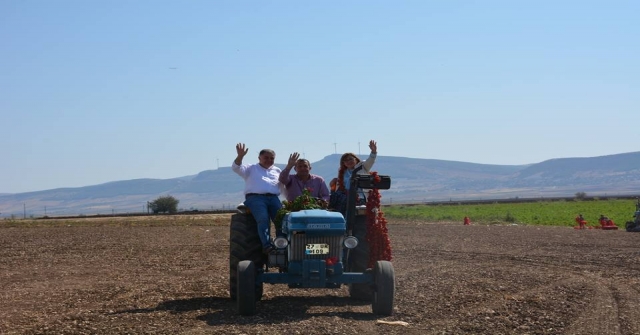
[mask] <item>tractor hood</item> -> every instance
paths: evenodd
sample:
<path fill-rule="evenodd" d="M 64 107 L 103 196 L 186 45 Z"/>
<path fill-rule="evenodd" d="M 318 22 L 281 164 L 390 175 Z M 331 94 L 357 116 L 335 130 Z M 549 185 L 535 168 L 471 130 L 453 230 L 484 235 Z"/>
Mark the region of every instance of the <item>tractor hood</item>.
<path fill-rule="evenodd" d="M 285 234 L 292 232 L 299 233 L 305 233 L 311 235 L 341 235 L 345 233 L 346 229 L 346 223 L 344 218 L 341 213 L 317 209 L 312 210 L 304 210 L 296 212 L 292 212 L 287 214 L 284 219 L 282 229 Z"/>

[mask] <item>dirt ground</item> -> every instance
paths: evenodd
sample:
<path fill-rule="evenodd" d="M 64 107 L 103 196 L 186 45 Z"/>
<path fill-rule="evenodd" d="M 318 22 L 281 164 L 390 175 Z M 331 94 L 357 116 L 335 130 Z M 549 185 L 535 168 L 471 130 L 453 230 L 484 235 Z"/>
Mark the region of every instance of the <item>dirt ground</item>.
<path fill-rule="evenodd" d="M 389 222 L 397 285 L 394 316 L 379 318 L 372 314 L 370 305 L 349 299 L 347 287 L 334 290 L 289 289 L 286 285 L 265 285 L 265 297 L 257 304 L 258 314 L 251 317 L 238 316 L 228 294 L 228 217 L 198 217 L 186 225 L 151 220 L 149 224 L 134 225 L 113 221 L 87 223 L 80 220 L 63 224 L 11 225 L 0 222 L 0 334 L 369 334 L 640 334 L 640 234 L 622 231 L 576 230 L 571 228 L 500 225 L 431 224 L 426 222 Z M 403 321 L 399 324 L 384 324 L 379 321 Z"/>

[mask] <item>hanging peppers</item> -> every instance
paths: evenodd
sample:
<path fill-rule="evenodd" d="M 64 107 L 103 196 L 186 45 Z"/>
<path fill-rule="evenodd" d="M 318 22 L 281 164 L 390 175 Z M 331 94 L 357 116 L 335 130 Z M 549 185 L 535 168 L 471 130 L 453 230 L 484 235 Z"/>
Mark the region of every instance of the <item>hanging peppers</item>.
<path fill-rule="evenodd" d="M 366 238 L 369 244 L 370 253 L 369 254 L 369 262 L 368 267 L 372 268 L 377 260 L 382 260 L 391 261 L 391 248 L 387 226 L 387 221 L 381 209 L 381 196 L 378 189 L 374 188 L 374 189 L 369 190 L 366 206 L 367 224 L 367 231 Z M 379 182 L 380 178 L 376 172 L 371 172 L 375 183 Z"/>

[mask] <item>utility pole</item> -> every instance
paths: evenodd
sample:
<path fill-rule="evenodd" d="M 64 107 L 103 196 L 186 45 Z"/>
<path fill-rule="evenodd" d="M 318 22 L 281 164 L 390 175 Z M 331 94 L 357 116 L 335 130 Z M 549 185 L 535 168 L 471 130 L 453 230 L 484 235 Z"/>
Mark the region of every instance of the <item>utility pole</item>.
<path fill-rule="evenodd" d="M 23 203 L 23 219 L 26 219 L 26 205 L 27 204 Z"/>

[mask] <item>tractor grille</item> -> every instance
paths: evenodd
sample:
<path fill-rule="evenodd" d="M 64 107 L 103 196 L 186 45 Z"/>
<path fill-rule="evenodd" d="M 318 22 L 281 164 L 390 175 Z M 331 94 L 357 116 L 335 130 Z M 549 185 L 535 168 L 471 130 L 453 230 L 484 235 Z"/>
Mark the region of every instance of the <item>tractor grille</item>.
<path fill-rule="evenodd" d="M 323 260 L 332 257 L 336 257 L 337 259 L 341 259 L 342 243 L 343 237 L 342 235 L 334 236 L 309 236 L 305 234 L 293 234 L 291 241 L 289 259 L 291 261 L 297 261 L 313 259 L 318 259 Z M 329 254 L 323 255 L 305 255 L 306 244 L 310 244 L 311 243 L 322 243 L 329 244 Z"/>

